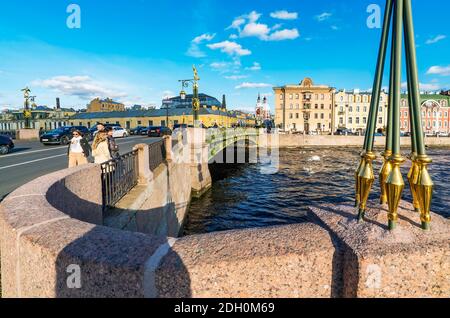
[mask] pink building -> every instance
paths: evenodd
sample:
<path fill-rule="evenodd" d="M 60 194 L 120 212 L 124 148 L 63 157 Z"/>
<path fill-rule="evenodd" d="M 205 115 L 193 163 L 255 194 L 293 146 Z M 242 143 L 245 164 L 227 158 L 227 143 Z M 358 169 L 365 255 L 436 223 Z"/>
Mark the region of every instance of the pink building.
<path fill-rule="evenodd" d="M 423 127 L 426 134 L 450 134 L 450 96 L 431 94 L 424 94 L 420 96 L 422 108 L 421 106 L 421 112 Z M 402 95 L 401 102 L 401 111 L 400 118 L 401 126 L 401 131 L 406 133 L 411 131 L 410 126 L 410 119 L 408 97 L 407 95 Z"/>

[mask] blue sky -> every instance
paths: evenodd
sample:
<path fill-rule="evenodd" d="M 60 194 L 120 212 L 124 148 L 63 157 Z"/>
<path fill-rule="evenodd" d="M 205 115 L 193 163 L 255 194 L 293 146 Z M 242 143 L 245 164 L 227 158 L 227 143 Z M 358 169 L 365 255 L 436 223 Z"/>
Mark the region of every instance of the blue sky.
<path fill-rule="evenodd" d="M 112 97 L 127 104 L 155 104 L 159 107 L 163 96 L 178 94 L 181 89 L 178 80 L 192 77 L 192 64 L 197 65 L 201 79 L 200 86 L 202 92 L 221 98 L 226 93 L 230 109 L 253 109 L 258 92 L 269 95 L 269 100 L 273 105 L 272 86 L 299 82 L 305 77 L 312 77 L 315 82 L 339 88 L 367 90 L 372 87 L 373 77 L 381 30 L 367 27 L 367 6 L 377 3 L 384 10 L 385 0 L 279 0 L 238 1 L 200 0 L 117 0 L 113 1 L 99 0 L 24 0 L 12 1 L 0 0 L 0 108 L 19 108 L 22 103 L 20 89 L 27 85 L 31 87 L 38 103 L 53 106 L 55 98 L 59 96 L 66 107 L 82 108 L 94 97 Z M 413 0 L 420 81 L 424 90 L 437 90 L 450 87 L 450 28 L 448 24 L 448 2 L 444 0 Z M 81 29 L 67 28 L 67 7 L 73 3 L 81 7 Z"/>

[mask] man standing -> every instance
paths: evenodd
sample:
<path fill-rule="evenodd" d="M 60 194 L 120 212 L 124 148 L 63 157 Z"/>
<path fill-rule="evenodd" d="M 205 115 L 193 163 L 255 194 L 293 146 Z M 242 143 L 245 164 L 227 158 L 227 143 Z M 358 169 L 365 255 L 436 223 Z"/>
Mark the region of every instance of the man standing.
<path fill-rule="evenodd" d="M 104 131 L 106 131 L 108 135 L 108 145 L 111 156 L 111 158 L 115 159 L 119 157 L 119 147 L 116 142 L 114 137 L 113 136 L 114 131 L 113 127 L 109 127 L 109 126 L 105 128 Z"/>

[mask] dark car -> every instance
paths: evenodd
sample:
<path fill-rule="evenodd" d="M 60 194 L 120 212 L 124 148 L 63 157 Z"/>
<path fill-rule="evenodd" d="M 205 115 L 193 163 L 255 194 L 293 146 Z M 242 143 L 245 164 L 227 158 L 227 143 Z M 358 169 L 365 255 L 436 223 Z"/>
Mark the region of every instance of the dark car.
<path fill-rule="evenodd" d="M 161 137 L 167 135 L 171 135 L 172 133 L 171 129 L 167 127 L 155 126 L 150 126 L 148 129 L 148 137 Z"/>
<path fill-rule="evenodd" d="M 144 130 L 146 132 L 148 127 L 142 126 L 138 126 L 135 128 L 130 130 L 130 134 L 133 135 L 142 135 Z"/>
<path fill-rule="evenodd" d="M 14 144 L 12 138 L 8 137 L 9 136 L 0 135 L 0 155 L 3 155 L 7 154 L 14 148 Z"/>
<path fill-rule="evenodd" d="M 78 130 L 84 135 L 86 139 L 90 140 L 92 139 L 92 135 L 89 129 L 83 126 L 65 126 L 53 130 L 44 134 L 40 138 L 40 142 L 46 145 L 56 144 L 63 145 L 67 145 L 70 141 L 72 137 L 72 133 L 74 130 Z"/>

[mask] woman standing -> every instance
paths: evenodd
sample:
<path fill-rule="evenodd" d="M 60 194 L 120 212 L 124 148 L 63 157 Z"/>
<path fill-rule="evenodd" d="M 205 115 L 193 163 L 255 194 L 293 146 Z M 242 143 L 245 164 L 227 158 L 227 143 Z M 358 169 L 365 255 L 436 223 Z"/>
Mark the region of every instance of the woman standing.
<path fill-rule="evenodd" d="M 97 164 L 101 164 L 111 160 L 111 155 L 109 150 L 109 146 L 107 137 L 108 137 L 107 133 L 104 131 L 99 131 L 96 135 L 92 147 L 93 151 L 92 153 L 94 158 L 94 162 Z"/>
<path fill-rule="evenodd" d="M 80 131 L 74 130 L 72 133 L 73 136 L 70 143 L 68 148 L 69 168 L 72 168 L 81 165 L 87 164 L 88 162 L 87 158 L 90 156 L 91 148 L 88 142 L 84 137 Z"/>

